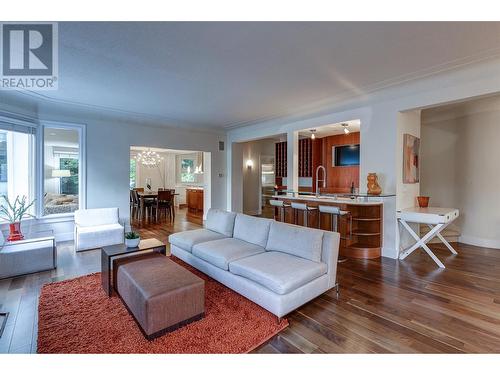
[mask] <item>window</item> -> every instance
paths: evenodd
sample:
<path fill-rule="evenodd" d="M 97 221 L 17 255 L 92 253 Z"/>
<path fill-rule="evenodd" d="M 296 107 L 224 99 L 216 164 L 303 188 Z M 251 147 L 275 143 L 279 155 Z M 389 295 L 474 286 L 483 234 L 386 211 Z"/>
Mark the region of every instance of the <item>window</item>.
<path fill-rule="evenodd" d="M 83 183 L 84 179 L 81 174 L 82 136 L 82 128 L 77 126 L 63 125 L 43 125 L 42 131 L 43 137 L 43 196 L 42 211 L 43 215 L 64 214 L 72 213 L 80 208 Z"/>
<path fill-rule="evenodd" d="M 181 182 L 184 183 L 190 183 L 195 182 L 194 168 L 194 161 L 192 158 L 186 159 L 188 158 L 182 158 L 181 161 Z"/>
<path fill-rule="evenodd" d="M 203 165 L 203 152 L 189 152 L 189 153 L 176 154 L 176 182 L 179 184 L 198 184 L 203 183 L 203 173 L 197 173 L 197 169 L 198 170 L 202 169 Z"/>
<path fill-rule="evenodd" d="M 33 174 L 34 136 L 29 132 L 33 129 L 26 128 L 26 132 L 5 130 L 6 125 L 0 121 L 0 203 L 4 205 L 4 195 L 12 202 L 19 196 L 21 199 L 24 195 L 30 203 L 34 198 L 34 181 Z M 29 213 L 34 214 L 35 211 L 33 206 Z"/>
<path fill-rule="evenodd" d="M 130 189 L 132 189 L 136 187 L 136 175 L 137 171 L 136 166 L 136 160 L 132 158 L 130 160 L 130 168 L 129 181 Z"/>
<path fill-rule="evenodd" d="M 71 194 L 75 195 L 78 194 L 78 159 L 66 157 L 64 158 L 60 158 L 59 161 L 60 170 L 70 170 L 70 177 L 62 177 L 60 180 L 60 187 L 61 193 L 66 195 Z"/>
<path fill-rule="evenodd" d="M 7 181 L 7 134 L 5 131 L 1 131 L 0 134 L 0 183 L 6 183 Z M 1 195 L 6 194 L 6 187 L 4 190 L 3 185 L 0 189 L 0 193 L 3 194 Z"/>

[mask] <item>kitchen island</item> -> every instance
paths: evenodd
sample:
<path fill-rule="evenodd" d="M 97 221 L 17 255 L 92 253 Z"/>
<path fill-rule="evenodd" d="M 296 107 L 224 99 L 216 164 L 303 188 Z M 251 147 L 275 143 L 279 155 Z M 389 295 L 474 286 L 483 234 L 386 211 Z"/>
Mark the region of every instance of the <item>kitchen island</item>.
<path fill-rule="evenodd" d="M 352 196 L 330 195 L 319 196 L 311 195 L 301 195 L 294 193 L 282 195 L 273 195 L 273 199 L 280 200 L 286 203 L 296 202 L 305 203 L 310 207 L 327 206 L 338 206 L 342 211 L 346 211 L 350 214 L 341 216 L 338 225 L 338 230 L 341 236 L 340 255 L 344 257 L 366 259 L 380 258 L 382 252 L 383 240 L 383 198 L 394 196 L 390 195 L 375 196 L 364 194 L 357 194 Z M 332 227 L 332 215 L 325 213 L 320 213 L 315 209 L 308 215 L 308 226 L 330 231 Z M 284 222 L 300 225 L 304 225 L 303 214 L 294 212 L 293 208 L 286 208 L 284 216 Z M 275 220 L 281 220 L 279 210 L 275 209 Z"/>

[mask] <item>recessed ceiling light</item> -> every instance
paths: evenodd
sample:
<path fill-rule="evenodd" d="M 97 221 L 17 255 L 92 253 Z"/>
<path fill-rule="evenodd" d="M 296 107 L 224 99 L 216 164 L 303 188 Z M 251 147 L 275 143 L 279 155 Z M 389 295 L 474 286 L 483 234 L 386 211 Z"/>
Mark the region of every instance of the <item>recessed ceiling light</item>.
<path fill-rule="evenodd" d="M 313 140 L 315 139 L 315 135 L 316 129 L 310 129 L 311 135 L 311 139 Z"/>

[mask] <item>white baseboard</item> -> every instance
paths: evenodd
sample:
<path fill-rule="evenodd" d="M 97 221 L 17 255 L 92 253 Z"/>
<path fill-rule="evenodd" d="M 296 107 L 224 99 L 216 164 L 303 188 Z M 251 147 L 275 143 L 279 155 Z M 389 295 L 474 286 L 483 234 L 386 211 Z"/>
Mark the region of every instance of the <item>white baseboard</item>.
<path fill-rule="evenodd" d="M 462 243 L 477 246 L 496 249 L 500 249 L 500 240 L 488 239 L 478 237 L 461 235 L 458 239 L 459 242 Z"/>
<path fill-rule="evenodd" d="M 383 246 L 381 250 L 381 256 L 393 259 L 398 259 L 399 255 L 398 251 L 396 251 L 396 249 L 388 247 Z"/>

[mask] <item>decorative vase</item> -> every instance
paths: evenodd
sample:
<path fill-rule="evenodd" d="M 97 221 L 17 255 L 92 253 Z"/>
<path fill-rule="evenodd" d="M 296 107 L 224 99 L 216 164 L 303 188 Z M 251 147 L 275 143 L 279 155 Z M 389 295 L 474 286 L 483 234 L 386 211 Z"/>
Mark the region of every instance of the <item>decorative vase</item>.
<path fill-rule="evenodd" d="M 125 244 L 127 248 L 134 248 L 138 246 L 140 242 L 140 238 L 135 238 L 137 239 L 125 239 Z"/>
<path fill-rule="evenodd" d="M 380 195 L 382 191 L 381 187 L 378 183 L 378 177 L 376 173 L 369 173 L 367 177 L 367 193 L 373 195 Z"/>
<path fill-rule="evenodd" d="M 417 199 L 419 206 L 419 207 L 424 208 L 428 207 L 429 202 L 430 198 L 431 197 L 425 196 L 418 196 Z"/>
<path fill-rule="evenodd" d="M 20 227 L 21 223 L 20 222 L 16 222 L 14 223 L 10 223 L 9 226 L 9 231 L 10 231 L 7 241 L 16 241 L 24 239 L 24 236 L 22 235 Z"/>

